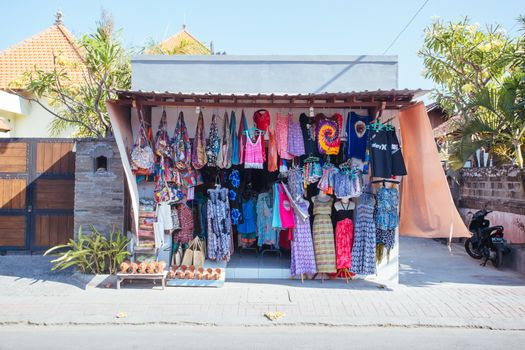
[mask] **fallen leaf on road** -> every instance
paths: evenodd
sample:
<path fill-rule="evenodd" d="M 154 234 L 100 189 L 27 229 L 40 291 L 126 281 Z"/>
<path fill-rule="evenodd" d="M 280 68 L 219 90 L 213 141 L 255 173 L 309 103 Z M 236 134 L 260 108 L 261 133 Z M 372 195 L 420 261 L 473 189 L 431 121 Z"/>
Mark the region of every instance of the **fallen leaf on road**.
<path fill-rule="evenodd" d="M 267 312 L 263 315 L 267 318 L 272 321 L 274 321 L 284 316 L 284 313 L 279 311 L 275 311 L 277 312 Z"/>
<path fill-rule="evenodd" d="M 105 288 L 111 288 L 112 286 L 112 284 L 111 283 L 107 283 L 105 286 Z"/>
<path fill-rule="evenodd" d="M 125 318 L 129 315 L 125 312 L 119 312 L 118 314 L 117 312 L 116 318 Z"/>

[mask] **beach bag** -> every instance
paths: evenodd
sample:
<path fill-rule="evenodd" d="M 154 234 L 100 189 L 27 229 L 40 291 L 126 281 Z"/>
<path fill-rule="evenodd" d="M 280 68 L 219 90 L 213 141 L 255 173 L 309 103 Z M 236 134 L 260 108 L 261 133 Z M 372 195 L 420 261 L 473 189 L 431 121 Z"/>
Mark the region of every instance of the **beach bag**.
<path fill-rule="evenodd" d="M 166 111 L 164 110 L 160 121 L 158 130 L 156 134 L 155 143 L 155 151 L 156 155 L 164 157 L 170 157 L 170 153 L 169 136 L 167 130 L 167 118 Z"/>
<path fill-rule="evenodd" d="M 173 149 L 173 158 L 175 165 L 176 169 L 182 170 L 186 169 L 190 166 L 191 162 L 191 147 L 185 122 L 182 110 L 179 114 L 178 120 L 175 128 L 172 147 Z"/>
<path fill-rule="evenodd" d="M 204 121 L 202 111 L 199 114 L 195 136 L 193 141 L 192 156 L 192 164 L 195 169 L 200 169 L 204 167 L 207 163 L 207 157 L 205 140 L 204 127 Z"/>
<path fill-rule="evenodd" d="M 150 141 L 149 140 L 144 123 L 139 110 L 140 122 L 140 126 L 136 141 L 131 153 L 131 165 L 133 172 L 137 175 L 149 175 L 153 173 L 154 169 L 154 155 L 153 150 L 150 145 Z"/>
<path fill-rule="evenodd" d="M 195 237 L 190 243 L 188 249 L 185 251 L 184 256 L 182 261 L 182 265 L 200 267 L 204 266 L 205 258 L 204 243 L 198 238 L 200 237 Z"/>
<path fill-rule="evenodd" d="M 172 264 L 178 267 L 182 265 L 183 253 L 182 245 L 179 243 L 175 243 L 174 245 L 174 249 L 173 260 Z"/>

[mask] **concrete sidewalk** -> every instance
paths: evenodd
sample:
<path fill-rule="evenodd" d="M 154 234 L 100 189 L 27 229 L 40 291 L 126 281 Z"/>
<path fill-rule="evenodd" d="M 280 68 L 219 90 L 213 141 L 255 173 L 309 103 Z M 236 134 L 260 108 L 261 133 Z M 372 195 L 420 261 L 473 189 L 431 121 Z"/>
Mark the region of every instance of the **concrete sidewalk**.
<path fill-rule="evenodd" d="M 122 290 L 86 287 L 72 278 L 70 273 L 49 273 L 48 257 L 32 256 L 0 256 L 0 324 L 28 323 L 33 324 L 185 324 L 264 326 L 275 324 L 292 325 L 403 326 L 466 327 L 514 330 L 525 330 L 525 277 L 512 272 L 496 270 L 492 266 L 480 267 L 479 262 L 468 257 L 460 245 L 454 246 L 451 253 L 445 245 L 431 240 L 402 238 L 400 246 L 401 274 L 400 285 L 387 287 L 368 281 L 353 281 L 347 285 L 344 281 L 307 281 L 303 284 L 299 281 L 228 281 L 224 288 L 168 288 L 163 291 L 150 285 L 126 286 Z M 267 311 L 282 311 L 286 316 L 272 323 L 262 316 Z M 118 313 L 125 313 L 123 318 L 117 318 Z"/>

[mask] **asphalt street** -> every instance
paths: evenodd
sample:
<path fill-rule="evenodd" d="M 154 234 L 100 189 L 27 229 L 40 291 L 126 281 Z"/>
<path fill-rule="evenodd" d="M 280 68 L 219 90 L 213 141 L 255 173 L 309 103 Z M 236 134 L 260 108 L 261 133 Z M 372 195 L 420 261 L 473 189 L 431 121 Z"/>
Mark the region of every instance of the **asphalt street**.
<path fill-rule="evenodd" d="M 522 348 L 525 341 L 525 331 L 498 331 L 474 329 L 428 328 L 318 327 L 295 326 L 291 327 L 217 327 L 195 326 L 153 326 L 59 326 L 40 327 L 30 326 L 12 326 L 0 327 L 0 349 L 79 349 L 197 349 L 240 349 L 244 350 L 255 349 L 339 349 L 387 349 L 391 350 L 412 348 L 429 350 L 436 349 L 499 349 Z"/>

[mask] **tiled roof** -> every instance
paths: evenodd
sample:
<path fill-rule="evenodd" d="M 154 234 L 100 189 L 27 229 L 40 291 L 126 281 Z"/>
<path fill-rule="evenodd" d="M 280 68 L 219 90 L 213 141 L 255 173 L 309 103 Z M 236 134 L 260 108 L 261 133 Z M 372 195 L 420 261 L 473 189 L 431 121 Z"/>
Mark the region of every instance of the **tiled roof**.
<path fill-rule="evenodd" d="M 54 67 L 55 56 L 59 64 L 64 64 L 71 83 L 79 83 L 83 81 L 82 74 L 83 65 L 80 50 L 75 44 L 75 37 L 61 24 L 55 24 L 39 33 L 1 52 L 0 53 L 0 89 L 5 89 L 11 87 L 20 87 L 12 85 L 14 81 L 18 81 L 26 71 L 34 70 L 35 68 L 46 71 L 51 71 Z"/>
<path fill-rule="evenodd" d="M 166 39 L 158 44 L 158 47 L 162 50 L 156 50 L 155 48 L 146 50 L 145 54 L 173 53 L 174 49 L 180 48 L 180 52 L 176 52 L 177 54 L 192 55 L 211 55 L 211 50 L 205 45 L 186 30 L 184 25 L 182 30 L 176 34 Z"/>

